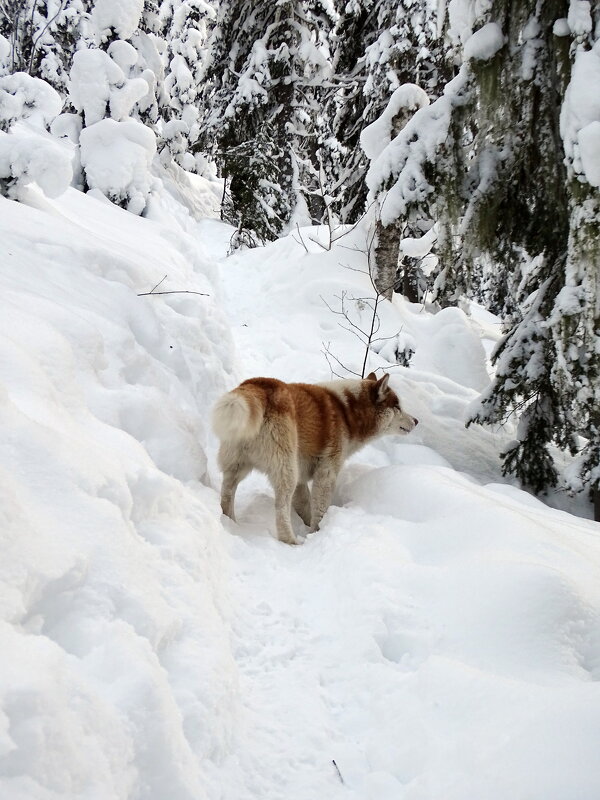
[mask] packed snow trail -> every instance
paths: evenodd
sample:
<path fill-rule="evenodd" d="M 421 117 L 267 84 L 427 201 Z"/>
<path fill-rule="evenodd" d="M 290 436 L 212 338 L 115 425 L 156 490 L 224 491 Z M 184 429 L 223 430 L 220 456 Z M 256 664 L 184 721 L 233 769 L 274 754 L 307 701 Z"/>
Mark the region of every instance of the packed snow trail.
<path fill-rule="evenodd" d="M 384 335 L 403 329 L 416 347 L 412 368 L 392 371 L 394 386 L 421 426 L 407 438 L 381 440 L 358 453 L 343 469 L 334 501 L 320 528 L 299 549 L 275 541 L 272 491 L 263 477 L 253 474 L 238 489 L 238 525 L 227 521 L 235 566 L 235 657 L 250 719 L 241 758 L 248 797 L 287 798 L 354 797 L 361 800 L 456 800 L 522 798 L 590 799 L 600 788 L 600 771 L 593 753 L 600 742 L 600 586 L 600 541 L 597 525 L 549 509 L 533 497 L 499 480 L 498 451 L 502 437 L 479 428 L 464 430 L 464 410 L 487 380 L 481 336 L 498 337 L 491 320 L 478 311 L 479 323 L 452 308 L 431 318 L 399 301 L 399 309 L 383 308 Z M 353 270 L 361 268 L 360 230 L 344 251 L 304 253 L 304 245 L 319 232 L 304 230 L 303 246 L 297 236 L 221 260 L 226 312 L 231 320 L 240 368 L 239 380 L 256 374 L 309 382 L 329 379 L 322 340 L 334 342 L 337 358 L 355 370 L 363 354 L 330 310 L 346 290 L 348 298 L 366 295 L 369 282 Z M 205 222 L 206 238 L 218 241 L 226 232 L 214 222 Z M 374 355 L 372 366 L 390 366 Z M 296 516 L 297 533 L 306 531 Z"/>

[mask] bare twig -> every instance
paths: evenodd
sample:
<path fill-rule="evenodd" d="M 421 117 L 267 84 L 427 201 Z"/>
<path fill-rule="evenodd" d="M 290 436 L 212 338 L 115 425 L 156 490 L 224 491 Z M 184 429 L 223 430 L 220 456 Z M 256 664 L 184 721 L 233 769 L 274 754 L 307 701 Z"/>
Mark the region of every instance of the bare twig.
<path fill-rule="evenodd" d="M 298 242 L 298 241 L 294 235 L 295 234 L 292 234 L 292 238 L 299 243 L 303 246 L 308 255 L 309 251 L 305 243 L 301 233 L 300 228 L 298 223 L 296 223 L 296 227 L 300 241 Z"/>
<path fill-rule="evenodd" d="M 330 347 L 330 343 L 323 343 L 323 352 L 330 367 L 331 373 L 341 378 L 345 376 L 340 375 L 334 371 L 329 360 L 330 357 L 343 369 L 347 372 L 352 374 L 359 378 L 363 376 L 349 368 L 342 362 L 331 352 Z"/>
<path fill-rule="evenodd" d="M 326 251 L 330 251 L 332 242 L 331 239 L 331 233 L 330 235 L 330 239 L 329 246 L 327 246 L 323 244 L 317 239 L 309 236 L 309 240 L 317 245 Z"/>
<path fill-rule="evenodd" d="M 223 209 L 224 209 L 227 190 L 227 178 L 224 178 L 223 183 L 223 190 L 220 208 L 220 219 L 223 220 Z"/>
<path fill-rule="evenodd" d="M 399 332 L 389 336 L 377 336 L 381 326 L 381 319 L 378 312 L 379 303 L 384 299 L 387 291 L 394 286 L 396 280 L 389 286 L 378 288 L 375 283 L 373 250 L 376 239 L 376 229 L 375 225 L 366 232 L 365 248 L 361 249 L 356 247 L 348 248 L 366 254 L 368 269 L 364 270 L 348 267 L 349 269 L 368 275 L 373 291 L 373 296 L 357 297 L 353 296 L 349 297 L 347 291 L 342 291 L 341 295 L 334 295 L 340 303 L 340 310 L 334 309 L 321 295 L 321 300 L 333 314 L 343 317 L 347 324 L 337 323 L 345 330 L 358 338 L 364 348 L 364 354 L 360 376 L 352 370 L 348 369 L 331 351 L 330 344 L 323 351 L 333 374 L 337 374 L 332 368 L 330 358 L 335 360 L 345 371 L 364 379 L 366 373 L 369 354 L 374 343 L 391 340 L 398 336 Z M 367 330 L 363 329 L 351 319 L 346 304 L 348 300 L 357 303 L 361 303 L 371 311 L 369 326 Z"/>
<path fill-rule="evenodd" d="M 209 294 L 187 290 L 173 290 L 175 291 L 153 292 L 155 291 L 140 293 L 138 293 L 137 296 L 153 296 L 175 294 L 183 293 L 204 296 L 210 296 Z"/>
<path fill-rule="evenodd" d="M 167 276 L 167 274 L 165 274 L 165 275 L 153 288 L 150 292 L 151 293 L 152 293 L 166 280 Z"/>
<path fill-rule="evenodd" d="M 343 785 L 345 783 L 342 776 L 341 772 L 335 760 L 336 759 L 332 759 L 332 762 L 336 770 L 340 780 Z"/>
<path fill-rule="evenodd" d="M 203 293 L 190 290 L 177 290 L 157 292 L 155 290 L 165 281 L 168 276 L 166 273 L 165 275 L 149 292 L 139 293 L 136 296 L 162 295 L 184 293 L 197 295 L 204 296 L 211 296 L 206 293 Z"/>
<path fill-rule="evenodd" d="M 329 352 L 325 344 L 323 350 L 321 351 L 324 355 L 329 367 L 331 375 L 340 378 L 345 377 L 341 375 L 334 370 L 329 357 Z"/>
<path fill-rule="evenodd" d="M 366 335 L 362 330 L 358 333 L 350 328 L 340 324 L 341 328 L 352 334 L 357 338 L 358 338 L 362 345 L 366 346 L 368 343 L 366 339 Z"/>

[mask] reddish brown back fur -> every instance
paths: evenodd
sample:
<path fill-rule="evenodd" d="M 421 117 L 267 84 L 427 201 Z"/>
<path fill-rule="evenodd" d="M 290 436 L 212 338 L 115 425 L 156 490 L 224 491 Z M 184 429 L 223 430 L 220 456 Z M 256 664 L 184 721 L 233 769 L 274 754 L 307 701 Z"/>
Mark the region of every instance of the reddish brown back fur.
<path fill-rule="evenodd" d="M 344 401 L 332 391 L 320 385 L 301 383 L 285 383 L 276 379 L 259 377 L 250 379 L 242 383 L 236 391 L 243 391 L 246 397 L 255 399 L 252 405 L 262 404 L 265 420 L 280 415 L 289 417 L 294 423 L 298 432 L 300 453 L 306 457 L 315 457 L 342 447 L 344 437 L 359 442 L 366 441 L 374 435 L 377 429 L 376 409 L 381 407 L 390 408 L 398 404 L 398 398 L 391 389 L 379 404 L 377 398 L 377 388 L 374 382 L 363 382 L 358 396 L 350 390 L 344 390 Z"/>

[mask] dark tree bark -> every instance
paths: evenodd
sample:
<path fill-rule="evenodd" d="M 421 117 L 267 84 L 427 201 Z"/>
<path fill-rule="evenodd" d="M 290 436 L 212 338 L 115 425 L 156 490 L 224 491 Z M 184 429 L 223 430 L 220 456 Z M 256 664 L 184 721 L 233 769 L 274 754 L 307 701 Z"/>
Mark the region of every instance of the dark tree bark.
<path fill-rule="evenodd" d="M 377 234 L 375 252 L 375 262 L 376 266 L 373 280 L 378 293 L 387 300 L 391 300 L 396 282 L 397 276 L 401 230 L 401 224 L 397 221 L 385 227 L 379 219 L 377 223 Z"/>

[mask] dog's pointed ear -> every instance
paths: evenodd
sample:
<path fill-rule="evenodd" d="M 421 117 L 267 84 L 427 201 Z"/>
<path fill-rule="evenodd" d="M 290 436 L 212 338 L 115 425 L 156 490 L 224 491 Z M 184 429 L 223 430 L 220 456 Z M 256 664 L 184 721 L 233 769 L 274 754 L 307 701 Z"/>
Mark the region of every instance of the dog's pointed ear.
<path fill-rule="evenodd" d="M 384 374 L 381 379 L 377 380 L 373 388 L 375 392 L 376 401 L 381 402 L 385 397 L 388 391 L 389 374 Z"/>
<path fill-rule="evenodd" d="M 366 380 L 373 381 L 377 381 L 376 373 L 372 372 L 366 377 Z"/>

